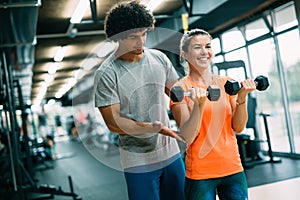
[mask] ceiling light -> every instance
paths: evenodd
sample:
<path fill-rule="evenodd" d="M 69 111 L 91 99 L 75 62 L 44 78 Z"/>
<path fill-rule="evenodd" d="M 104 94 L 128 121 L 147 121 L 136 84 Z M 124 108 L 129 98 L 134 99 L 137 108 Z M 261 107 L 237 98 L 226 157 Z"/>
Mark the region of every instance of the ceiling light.
<path fill-rule="evenodd" d="M 38 94 L 36 99 L 35 100 L 34 105 L 40 105 L 47 91 L 47 83 L 45 82 L 43 82 L 41 86 Z"/>
<path fill-rule="evenodd" d="M 47 105 L 51 106 L 55 104 L 56 103 L 55 99 L 50 99 L 47 103 Z"/>
<path fill-rule="evenodd" d="M 73 87 L 77 82 L 77 80 L 73 77 L 69 79 L 68 82 L 69 87 Z"/>
<path fill-rule="evenodd" d="M 57 62 L 53 62 L 53 64 L 52 62 L 48 69 L 48 74 L 51 74 L 52 75 L 56 73 L 58 64 Z"/>
<path fill-rule="evenodd" d="M 55 56 L 54 55 L 54 60 L 55 62 L 59 62 L 63 60 L 66 50 L 66 47 L 64 46 L 60 46 L 60 47 L 57 52 Z"/>
<path fill-rule="evenodd" d="M 151 0 L 150 2 L 146 4 L 146 6 L 150 11 L 154 11 L 156 7 L 157 8 L 163 1 L 164 0 Z"/>
<path fill-rule="evenodd" d="M 115 43 L 111 42 L 103 42 L 105 43 L 101 43 L 98 47 L 97 45 L 97 56 L 100 58 L 104 58 L 114 51 L 116 48 L 116 47 Z"/>
<path fill-rule="evenodd" d="M 26 100 L 26 104 L 29 105 L 31 105 L 31 100 Z M 1 109 L 1 108 L 0 107 L 0 109 Z"/>
<path fill-rule="evenodd" d="M 88 71 L 92 69 L 97 65 L 99 64 L 99 62 L 98 58 L 94 57 L 90 57 L 92 58 L 88 58 L 84 60 L 83 65 L 83 69 Z"/>
<path fill-rule="evenodd" d="M 70 20 L 71 23 L 73 24 L 80 23 L 86 10 L 88 6 L 89 1 L 87 0 L 80 0 L 80 1 L 77 6 L 74 13 L 73 14 Z"/>
<path fill-rule="evenodd" d="M 54 75 L 48 74 L 47 74 L 44 81 L 48 84 L 52 82 L 54 79 Z"/>
<path fill-rule="evenodd" d="M 57 93 L 56 91 L 55 98 L 59 99 L 60 98 L 66 93 L 67 89 L 67 84 L 64 84 L 59 90 Z"/>
<path fill-rule="evenodd" d="M 63 85 L 55 95 L 55 97 L 59 99 L 60 98 L 74 86 L 77 82 L 77 80 L 73 77 L 69 79 L 67 83 Z"/>
<path fill-rule="evenodd" d="M 55 95 L 55 97 L 59 99 L 60 98 L 69 90 L 70 90 L 70 86 L 69 88 L 68 84 L 64 84 Z"/>
<path fill-rule="evenodd" d="M 74 77 L 78 80 L 79 80 L 84 77 L 85 73 L 86 73 L 85 70 L 81 69 L 77 70 L 77 71 Z"/>

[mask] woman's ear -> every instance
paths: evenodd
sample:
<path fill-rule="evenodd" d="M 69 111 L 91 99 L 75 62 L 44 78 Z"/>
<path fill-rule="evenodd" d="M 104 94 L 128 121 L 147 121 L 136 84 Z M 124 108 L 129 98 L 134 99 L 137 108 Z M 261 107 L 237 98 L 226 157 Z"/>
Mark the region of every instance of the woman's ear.
<path fill-rule="evenodd" d="M 187 61 L 185 52 L 183 50 L 181 53 L 181 59 L 185 61 Z"/>
<path fill-rule="evenodd" d="M 179 60 L 181 64 L 183 64 L 187 61 L 183 58 L 183 56 L 180 55 Z"/>

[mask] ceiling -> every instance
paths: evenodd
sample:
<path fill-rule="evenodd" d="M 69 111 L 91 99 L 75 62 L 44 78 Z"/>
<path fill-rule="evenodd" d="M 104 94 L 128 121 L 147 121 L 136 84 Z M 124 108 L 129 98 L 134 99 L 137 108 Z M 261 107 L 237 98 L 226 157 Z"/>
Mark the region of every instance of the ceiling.
<path fill-rule="evenodd" d="M 89 57 L 92 57 L 91 52 L 98 45 L 105 40 L 105 35 L 103 29 L 105 15 L 112 5 L 122 1 L 112 0 L 103 0 L 93 1 L 92 4 L 95 5 L 96 16 L 92 16 L 92 7 L 88 8 L 80 24 L 71 24 L 70 19 L 79 1 L 79 0 L 66 1 L 56 0 L 44 0 L 39 9 L 37 28 L 37 43 L 36 47 L 33 83 L 31 95 L 31 99 L 33 99 L 38 95 L 39 89 L 45 78 L 48 72 L 49 67 L 53 67 L 53 58 L 59 46 L 66 46 L 66 51 L 64 60 L 57 64 L 57 70 L 54 79 L 48 86 L 46 98 L 54 97 L 56 93 L 69 78 L 76 77 L 78 70 L 83 68 L 84 61 Z M 161 7 L 156 10 L 156 14 L 170 14 L 174 10 L 180 8 L 182 4 L 180 0 L 165 0 Z M 94 70 L 82 70 L 81 73 L 85 73 L 86 76 Z"/>
<path fill-rule="evenodd" d="M 105 41 L 105 35 L 103 29 L 103 24 L 105 15 L 111 6 L 116 3 L 123 1 L 117 0 L 86 0 L 89 4 L 80 23 L 76 24 L 70 23 L 70 19 L 80 0 L 0 0 L 0 26 L 4 28 L 0 32 L 0 49 L 11 49 L 11 58 L 14 65 L 14 77 L 20 80 L 22 87 L 24 99 L 29 100 L 34 104 L 43 99 L 47 99 L 54 98 L 58 91 L 67 83 L 71 81 L 78 84 L 91 75 L 97 65 L 104 59 L 105 55 L 102 58 L 95 55 L 94 50 Z M 213 35 L 228 29 L 243 20 L 248 19 L 267 9 L 287 2 L 287 0 L 252 0 L 248 1 L 232 0 L 163 0 L 163 2 L 153 11 L 156 19 L 156 26 L 182 31 L 181 14 L 189 11 L 189 28 L 201 27 L 205 29 Z M 60 46 L 65 46 L 65 54 L 62 62 L 54 62 L 54 57 Z M 92 57 L 98 60 L 88 69 L 86 69 L 87 59 Z M 52 71 L 53 75 L 49 75 L 48 71 L 56 68 L 56 70 Z M 142 3 L 146 3 L 150 0 L 143 0 Z M 72 84 L 65 92 L 72 88 Z M 41 93 L 44 86 L 44 93 Z"/>

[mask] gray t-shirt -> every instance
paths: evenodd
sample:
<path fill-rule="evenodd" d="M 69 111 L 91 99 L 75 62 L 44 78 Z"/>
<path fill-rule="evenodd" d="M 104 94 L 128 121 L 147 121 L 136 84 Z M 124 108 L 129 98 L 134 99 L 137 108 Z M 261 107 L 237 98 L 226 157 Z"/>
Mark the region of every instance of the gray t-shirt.
<path fill-rule="evenodd" d="M 148 122 L 161 121 L 165 126 L 169 126 L 169 120 L 167 112 L 167 108 L 165 94 L 165 88 L 166 84 L 177 80 L 178 76 L 173 66 L 165 54 L 157 50 L 144 48 L 144 57 L 138 62 L 128 62 L 118 59 L 113 55 L 106 59 L 96 72 L 95 79 L 95 107 L 101 107 L 119 103 L 121 116 L 133 120 L 143 122 Z M 147 133 L 133 136 L 126 134 L 120 134 L 119 141 L 122 164 L 124 168 L 129 168 L 139 166 L 152 164 L 167 160 L 179 152 L 177 141 L 173 138 L 156 133 Z"/>

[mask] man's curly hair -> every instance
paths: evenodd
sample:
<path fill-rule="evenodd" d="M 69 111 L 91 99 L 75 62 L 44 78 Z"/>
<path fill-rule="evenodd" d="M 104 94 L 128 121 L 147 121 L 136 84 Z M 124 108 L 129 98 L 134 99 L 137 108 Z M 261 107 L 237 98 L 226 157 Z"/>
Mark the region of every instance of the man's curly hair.
<path fill-rule="evenodd" d="M 124 2 L 117 4 L 112 8 L 110 10 L 106 16 L 104 24 L 104 29 L 106 33 L 107 38 L 111 39 L 115 41 L 126 38 L 128 34 L 147 28 L 153 28 L 155 21 L 153 14 L 143 5 L 139 4 L 139 2 L 135 0 L 135 1 Z M 127 32 L 124 34 L 119 34 L 123 32 Z"/>

